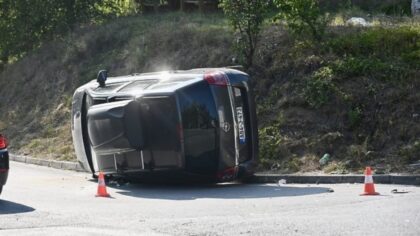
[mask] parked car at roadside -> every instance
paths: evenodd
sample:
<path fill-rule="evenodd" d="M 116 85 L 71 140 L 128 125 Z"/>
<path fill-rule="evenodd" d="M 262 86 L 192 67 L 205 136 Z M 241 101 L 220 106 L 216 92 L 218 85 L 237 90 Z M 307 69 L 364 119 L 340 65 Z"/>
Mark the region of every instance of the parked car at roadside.
<path fill-rule="evenodd" d="M 108 174 L 130 177 L 161 177 L 171 179 L 177 176 L 186 176 L 191 179 L 200 178 L 218 182 L 224 182 L 252 175 L 256 166 L 258 150 L 258 141 L 255 106 L 249 76 L 241 71 L 223 68 L 162 72 L 129 75 L 107 79 L 107 71 L 100 71 L 96 81 L 92 81 L 78 88 L 74 94 L 72 112 L 72 133 L 75 150 L 78 160 L 85 169 L 95 174 L 101 171 Z"/>
<path fill-rule="evenodd" d="M 6 184 L 8 176 L 9 168 L 9 156 L 7 148 L 8 145 L 7 140 L 1 133 L 0 135 L 0 194 L 1 194 L 3 187 Z"/>

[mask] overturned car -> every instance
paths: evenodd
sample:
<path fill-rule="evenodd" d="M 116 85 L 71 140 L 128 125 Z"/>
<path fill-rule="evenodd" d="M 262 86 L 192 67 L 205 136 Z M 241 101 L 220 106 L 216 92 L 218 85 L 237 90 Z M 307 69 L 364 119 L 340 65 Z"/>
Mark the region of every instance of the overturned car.
<path fill-rule="evenodd" d="M 92 81 L 78 88 L 74 94 L 72 112 L 72 133 L 74 146 L 78 160 L 85 169 L 95 174 L 102 170 L 105 174 L 129 177 L 172 179 L 181 176 L 193 179 L 205 179 L 210 181 L 223 182 L 246 177 L 253 174 L 257 162 L 258 142 L 255 107 L 248 75 L 237 70 L 224 68 L 215 69 L 197 69 L 185 71 L 159 72 L 107 78 L 106 71 L 100 71 L 96 81 Z"/>

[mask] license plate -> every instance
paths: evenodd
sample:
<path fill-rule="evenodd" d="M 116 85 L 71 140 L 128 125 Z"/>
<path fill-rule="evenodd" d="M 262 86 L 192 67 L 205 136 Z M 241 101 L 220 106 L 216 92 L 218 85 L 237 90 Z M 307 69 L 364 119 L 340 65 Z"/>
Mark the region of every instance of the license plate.
<path fill-rule="evenodd" d="M 239 135 L 239 139 L 241 144 L 245 144 L 246 142 L 246 136 L 244 120 L 243 112 L 243 108 L 241 107 L 237 107 L 236 109 L 238 124 Z"/>

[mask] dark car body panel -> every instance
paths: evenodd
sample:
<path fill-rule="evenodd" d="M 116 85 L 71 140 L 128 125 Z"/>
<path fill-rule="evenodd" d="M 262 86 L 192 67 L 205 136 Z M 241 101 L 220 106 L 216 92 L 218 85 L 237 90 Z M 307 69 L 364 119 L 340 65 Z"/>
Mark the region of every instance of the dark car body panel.
<path fill-rule="evenodd" d="M 252 92 L 249 83 L 249 76 L 240 71 L 222 68 L 214 69 L 199 69 L 184 71 L 164 72 L 109 78 L 105 87 L 99 87 L 97 82 L 93 81 L 77 89 L 73 97 L 72 120 L 72 132 L 75 149 L 78 160 L 85 169 L 94 173 L 102 171 L 108 174 L 134 175 L 141 176 L 163 173 L 173 176 L 179 173 L 190 175 L 202 176 L 219 181 L 226 181 L 254 173 L 258 152 L 258 142 L 255 109 Z M 229 84 L 222 86 L 211 84 L 204 79 L 207 73 L 215 71 L 222 73 L 228 78 Z"/>
<path fill-rule="evenodd" d="M 3 149 L 1 150 L 0 151 L 0 186 L 2 186 L 6 184 L 8 176 L 9 168 L 9 155 L 7 149 Z"/>

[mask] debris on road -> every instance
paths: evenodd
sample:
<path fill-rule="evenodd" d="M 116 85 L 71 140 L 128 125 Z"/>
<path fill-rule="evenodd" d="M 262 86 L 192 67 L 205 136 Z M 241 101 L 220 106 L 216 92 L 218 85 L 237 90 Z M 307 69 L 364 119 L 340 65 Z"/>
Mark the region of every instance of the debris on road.
<path fill-rule="evenodd" d="M 392 192 L 390 193 L 396 194 L 400 194 L 409 193 L 409 191 L 403 190 L 394 189 L 390 191 Z"/>
<path fill-rule="evenodd" d="M 279 186 L 284 185 L 288 182 L 284 179 L 280 179 L 278 182 L 278 184 Z"/>
<path fill-rule="evenodd" d="M 328 188 L 327 191 L 328 192 L 332 193 L 333 192 L 335 191 L 331 188 Z"/>

